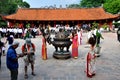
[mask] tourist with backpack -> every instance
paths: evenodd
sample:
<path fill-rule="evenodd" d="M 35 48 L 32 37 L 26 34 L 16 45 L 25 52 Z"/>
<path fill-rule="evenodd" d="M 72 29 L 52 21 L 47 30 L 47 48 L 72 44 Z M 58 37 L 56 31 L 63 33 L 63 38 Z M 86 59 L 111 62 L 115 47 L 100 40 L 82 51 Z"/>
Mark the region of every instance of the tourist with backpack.
<path fill-rule="evenodd" d="M 26 42 L 22 45 L 22 53 L 26 55 L 27 56 L 24 56 L 25 70 L 25 79 L 29 78 L 28 77 L 27 72 L 29 64 L 31 64 L 32 73 L 31 71 L 31 73 L 34 77 L 35 75 L 34 71 L 35 57 L 35 45 L 32 43 L 30 38 L 26 38 Z"/>

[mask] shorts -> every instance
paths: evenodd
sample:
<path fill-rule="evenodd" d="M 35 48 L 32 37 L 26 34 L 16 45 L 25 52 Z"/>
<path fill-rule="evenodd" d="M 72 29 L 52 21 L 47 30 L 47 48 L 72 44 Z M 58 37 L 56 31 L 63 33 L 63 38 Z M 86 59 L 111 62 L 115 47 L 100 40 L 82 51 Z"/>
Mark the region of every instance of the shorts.
<path fill-rule="evenodd" d="M 25 56 L 24 57 L 24 62 L 25 66 L 29 66 L 29 64 L 30 64 L 34 65 L 35 63 L 35 55 L 32 55 L 30 59 L 29 59 L 27 55 Z"/>

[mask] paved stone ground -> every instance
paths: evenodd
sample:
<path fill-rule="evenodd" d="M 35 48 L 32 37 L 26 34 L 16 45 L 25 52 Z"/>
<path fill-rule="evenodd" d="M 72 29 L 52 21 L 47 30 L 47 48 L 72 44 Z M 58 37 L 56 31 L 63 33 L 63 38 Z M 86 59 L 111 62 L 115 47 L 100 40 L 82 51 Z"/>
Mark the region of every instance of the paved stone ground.
<path fill-rule="evenodd" d="M 86 33 L 83 33 L 82 45 L 79 46 L 79 58 L 77 59 L 73 59 L 73 58 L 65 60 L 58 60 L 53 58 L 52 56 L 55 49 L 54 48 L 52 45 L 48 45 L 47 49 L 48 55 L 48 59 L 46 60 L 42 60 L 41 55 L 41 36 L 36 37 L 38 38 L 32 39 L 33 44 L 34 42 L 36 46 L 36 59 L 35 70 L 36 76 L 32 76 L 30 67 L 29 65 L 28 78 L 27 80 L 120 80 L 120 62 L 119 64 L 120 56 L 120 44 L 117 40 L 117 36 L 116 33 L 108 32 L 107 33 L 103 33 L 104 40 L 101 40 L 101 55 L 100 57 L 96 59 L 96 69 L 97 67 L 96 75 L 92 78 L 87 78 L 84 72 L 85 66 L 85 56 L 89 49 L 89 47 L 86 43 Z M 2 67 L 0 71 L 0 80 L 10 80 L 10 75 L 9 71 L 6 67 L 6 56 L 2 56 Z M 19 71 L 18 80 L 24 80 L 24 63 L 22 58 L 20 59 L 19 60 Z M 18 49 L 17 48 L 17 53 L 21 53 L 21 46 L 24 42 L 24 40 L 20 39 L 15 39 L 15 40 L 20 42 L 20 45 Z M 70 50 L 71 52 L 71 48 L 70 46 Z M 6 40 L 4 39 L 3 39 L 1 40 Z"/>

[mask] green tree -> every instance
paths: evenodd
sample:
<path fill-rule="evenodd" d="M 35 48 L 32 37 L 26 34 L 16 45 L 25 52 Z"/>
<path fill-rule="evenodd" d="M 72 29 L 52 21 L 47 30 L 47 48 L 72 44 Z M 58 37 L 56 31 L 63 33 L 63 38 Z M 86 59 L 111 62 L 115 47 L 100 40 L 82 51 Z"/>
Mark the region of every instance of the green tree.
<path fill-rule="evenodd" d="M 0 27 L 2 27 L 7 26 L 7 25 L 6 21 L 2 20 L 2 17 L 0 15 Z"/>
<path fill-rule="evenodd" d="M 104 3 L 103 7 L 105 10 L 106 11 L 113 14 L 116 14 L 120 12 L 120 0 L 109 0 L 107 1 L 105 2 L 107 3 Z"/>
<path fill-rule="evenodd" d="M 97 29 L 99 28 L 99 24 L 95 22 L 92 23 L 92 28 L 91 26 L 92 30 Z"/>
<path fill-rule="evenodd" d="M 0 0 L 0 14 L 7 15 L 15 13 L 15 12 L 19 7 L 24 8 L 29 8 L 30 6 L 28 3 L 22 0 Z"/>
<path fill-rule="evenodd" d="M 78 4 L 71 4 L 66 8 L 80 8 L 80 5 Z"/>
<path fill-rule="evenodd" d="M 16 0 L 12 3 L 18 4 L 16 5 L 22 8 L 29 8 L 30 6 L 26 1 L 20 0 Z"/>
<path fill-rule="evenodd" d="M 17 4 L 12 3 L 8 3 L 10 4 L 6 7 L 5 11 L 6 10 L 5 14 L 11 14 L 15 13 L 15 12 L 17 9 Z"/>
<path fill-rule="evenodd" d="M 5 15 L 7 15 L 15 13 L 16 11 L 19 7 L 24 8 L 29 8 L 30 6 L 28 3 L 22 0 L 0 0 L 0 14 Z M 0 19 L 0 28 L 2 26 L 6 26 L 7 24 L 4 20 L 3 21 L 1 17 Z"/>
<path fill-rule="evenodd" d="M 113 14 L 116 14 L 120 12 L 120 0 L 82 0 L 80 3 L 80 7 L 85 8 L 99 7 L 103 4 L 103 9 L 104 7 L 105 11 Z"/>
<path fill-rule="evenodd" d="M 80 7 L 84 8 L 88 8 L 97 7 L 101 6 L 106 0 L 82 0 L 80 3 Z"/>
<path fill-rule="evenodd" d="M 26 2 L 24 0 L 23 5 L 23 7 L 30 8 L 30 5 Z"/>

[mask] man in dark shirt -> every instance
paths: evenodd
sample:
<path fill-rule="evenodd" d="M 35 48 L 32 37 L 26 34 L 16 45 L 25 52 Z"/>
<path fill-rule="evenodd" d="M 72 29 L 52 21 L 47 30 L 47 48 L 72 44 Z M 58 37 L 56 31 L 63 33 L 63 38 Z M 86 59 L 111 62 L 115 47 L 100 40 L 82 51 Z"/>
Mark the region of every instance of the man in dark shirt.
<path fill-rule="evenodd" d="M 13 42 L 13 43 L 8 49 L 6 58 L 7 60 L 6 61 L 7 67 L 10 71 L 11 75 L 11 80 L 17 80 L 18 74 L 18 65 L 19 67 L 18 63 L 18 59 L 19 57 L 23 57 L 25 55 L 21 54 L 17 55 L 19 54 L 17 54 L 15 49 L 19 46 L 19 43 L 17 42 Z"/>

